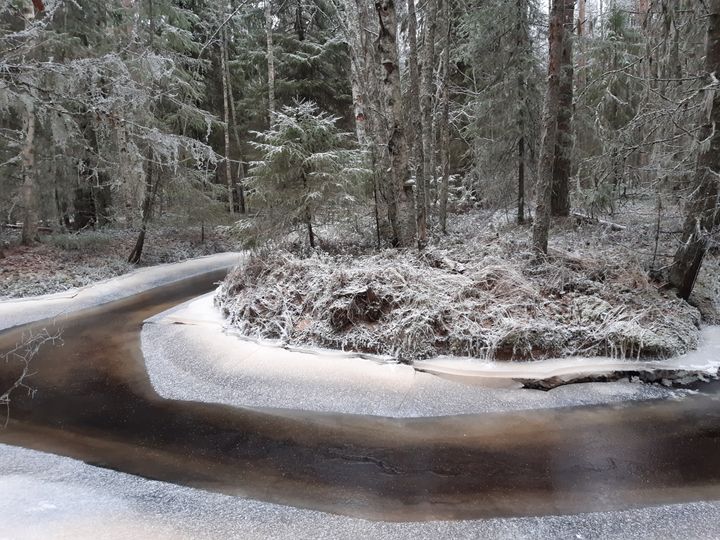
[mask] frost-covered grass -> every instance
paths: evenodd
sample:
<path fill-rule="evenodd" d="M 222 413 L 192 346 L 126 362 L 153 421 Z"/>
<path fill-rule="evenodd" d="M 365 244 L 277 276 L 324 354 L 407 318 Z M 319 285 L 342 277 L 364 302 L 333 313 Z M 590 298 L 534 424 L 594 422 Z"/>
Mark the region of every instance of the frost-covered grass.
<path fill-rule="evenodd" d="M 0 259 L 0 298 L 16 298 L 53 293 L 84 286 L 128 272 L 136 267 L 127 262 L 127 257 L 136 240 L 137 232 L 124 229 L 104 229 L 97 231 L 43 235 L 40 243 L 30 247 L 20 246 L 17 234 L 9 239 L 9 247 L 3 250 L 5 256 Z M 232 250 L 235 245 L 224 235 L 209 229 L 205 243 L 201 242 L 199 228 L 178 228 L 164 227 L 149 230 L 140 266 L 149 266 L 180 261 L 194 257 Z"/>
<path fill-rule="evenodd" d="M 548 259 L 539 259 L 528 249 L 530 229 L 505 223 L 504 219 L 477 214 L 453 217 L 454 230 L 423 252 L 390 250 L 356 255 L 333 255 L 317 252 L 304 258 L 282 250 L 255 253 L 245 265 L 234 270 L 223 285 L 216 300 L 234 328 L 254 338 L 279 339 L 293 345 L 311 345 L 393 355 L 404 361 L 443 354 L 504 359 L 534 359 L 572 355 L 608 355 L 621 358 L 666 357 L 686 352 L 697 345 L 700 312 L 649 281 L 642 257 L 611 235 L 632 237 L 631 231 L 610 232 L 600 225 L 569 222 L 556 230 Z"/>

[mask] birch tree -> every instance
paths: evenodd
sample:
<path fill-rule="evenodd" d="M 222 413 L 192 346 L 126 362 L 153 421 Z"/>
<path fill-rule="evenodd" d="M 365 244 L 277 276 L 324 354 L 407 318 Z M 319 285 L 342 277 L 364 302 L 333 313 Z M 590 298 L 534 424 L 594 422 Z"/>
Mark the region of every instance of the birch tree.
<path fill-rule="evenodd" d="M 443 76 L 442 81 L 440 126 L 440 148 L 442 175 L 439 193 L 439 206 L 438 213 L 440 228 L 443 234 L 447 234 L 447 209 L 449 193 L 450 161 L 450 123 L 449 118 L 450 96 L 450 80 L 451 72 L 450 59 L 451 35 L 450 0 L 443 0 L 444 37 L 442 61 Z"/>
<path fill-rule="evenodd" d="M 418 215 L 423 217 L 418 219 L 418 224 L 422 223 L 425 229 L 429 205 L 429 185 L 434 184 L 435 174 L 435 156 L 436 152 L 433 125 L 434 99 L 435 93 L 435 68 L 436 64 L 435 47 L 437 20 L 437 0 L 427 0 L 425 7 L 423 41 L 423 58 L 422 63 L 420 104 L 422 116 L 421 128 L 422 132 L 423 163 L 422 168 L 422 183 L 418 183 Z M 424 244 L 428 233 L 419 227 L 419 241 Z"/>

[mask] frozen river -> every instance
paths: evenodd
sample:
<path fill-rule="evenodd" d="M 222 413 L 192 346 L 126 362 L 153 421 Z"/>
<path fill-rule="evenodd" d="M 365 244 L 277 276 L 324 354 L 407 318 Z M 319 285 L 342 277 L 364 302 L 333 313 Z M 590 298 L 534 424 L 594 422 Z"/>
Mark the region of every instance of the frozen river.
<path fill-rule="evenodd" d="M 631 537 L 636 532 L 666 531 L 671 516 L 683 521 L 677 536 L 718 535 L 718 506 L 711 501 L 720 498 L 720 403 L 712 391 L 671 399 L 422 418 L 402 418 L 244 407 L 161 398 L 148 379 L 139 342 L 143 320 L 210 289 L 222 272 L 214 271 L 70 314 L 62 319 L 63 347 L 45 347 L 33 361 L 35 396 L 15 393 L 8 426 L 0 434 L 0 463 L 2 499 L 0 514 L 8 538 L 60 536 L 87 537 L 102 522 L 109 538 L 144 530 L 158 537 L 329 537 L 446 535 L 454 537 L 564 535 Z M 0 335 L 0 350 L 10 349 L 24 334 L 48 326 L 48 321 L 12 329 Z M 12 380 L 12 366 L 2 366 L 0 385 Z"/>

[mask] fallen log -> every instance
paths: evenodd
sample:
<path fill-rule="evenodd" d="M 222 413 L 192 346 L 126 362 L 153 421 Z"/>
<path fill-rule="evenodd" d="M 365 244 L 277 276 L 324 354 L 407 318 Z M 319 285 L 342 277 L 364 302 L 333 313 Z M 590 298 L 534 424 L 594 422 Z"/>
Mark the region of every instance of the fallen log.
<path fill-rule="evenodd" d="M 578 212 L 573 212 L 572 215 L 574 217 L 580 222 L 584 223 L 599 224 L 609 228 L 610 229 L 616 231 L 623 231 L 627 229 L 627 227 L 623 225 L 618 224 L 597 218 L 592 217 Z"/>
<path fill-rule="evenodd" d="M 21 230 L 23 228 L 22 224 L 5 224 L 1 227 L 5 228 L 17 230 Z M 43 226 L 38 226 L 38 229 L 37 227 L 38 232 L 49 233 L 53 233 L 54 231 L 51 227 Z"/>

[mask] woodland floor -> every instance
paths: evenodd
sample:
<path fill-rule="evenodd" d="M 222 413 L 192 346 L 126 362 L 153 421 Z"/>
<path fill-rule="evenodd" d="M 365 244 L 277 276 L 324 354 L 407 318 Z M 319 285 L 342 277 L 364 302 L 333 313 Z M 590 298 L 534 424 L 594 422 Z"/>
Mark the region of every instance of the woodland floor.
<path fill-rule="evenodd" d="M 63 233 L 43 234 L 39 243 L 29 247 L 20 245 L 18 231 L 5 229 L 3 233 L 0 251 L 4 256 L 0 256 L 0 299 L 33 296 L 58 292 L 87 285 L 128 272 L 137 267 L 127 262 L 127 258 L 137 238 L 137 231 L 112 229 L 74 233 Z M 200 227 L 171 228 L 163 227 L 149 230 L 146 240 L 140 267 L 180 261 L 199 256 L 232 250 L 235 245 L 222 234 L 206 227 L 205 242 L 201 241 Z"/>
<path fill-rule="evenodd" d="M 719 265 L 715 254 L 707 257 L 695 298 L 688 304 L 666 289 L 663 276 L 675 246 L 676 219 L 665 217 L 653 223 L 652 202 L 628 203 L 616 225 L 573 217 L 554 222 L 549 257 L 540 261 L 529 248 L 532 226 L 517 226 L 506 213 L 478 211 L 452 216 L 449 235 L 437 237 L 424 252 L 385 250 L 348 255 L 317 252 L 310 255 L 276 249 L 254 254 L 247 263 L 230 274 L 215 300 L 233 327 L 248 337 L 277 340 L 295 346 L 315 346 L 388 355 L 403 361 L 445 355 L 514 360 L 569 356 L 610 356 L 618 358 L 665 358 L 687 352 L 697 347 L 701 321 L 717 323 Z"/>

